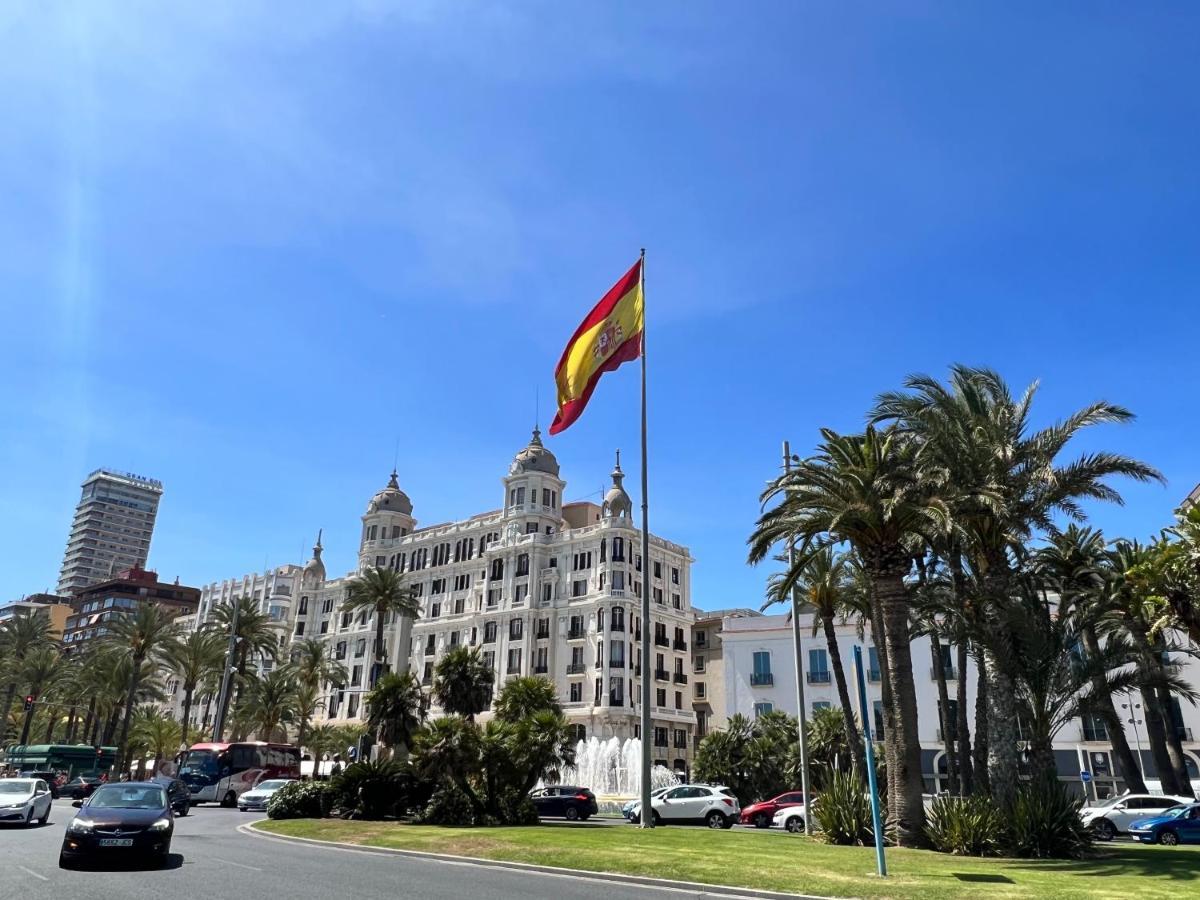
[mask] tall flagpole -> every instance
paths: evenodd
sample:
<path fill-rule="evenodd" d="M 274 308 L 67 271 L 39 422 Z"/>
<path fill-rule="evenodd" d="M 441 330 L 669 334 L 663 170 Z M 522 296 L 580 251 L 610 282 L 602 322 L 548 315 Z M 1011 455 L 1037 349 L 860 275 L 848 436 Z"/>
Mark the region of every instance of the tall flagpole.
<path fill-rule="evenodd" d="M 647 434 L 647 388 L 645 289 L 645 248 L 641 250 L 639 275 L 643 306 L 641 345 L 641 476 L 642 512 L 641 553 L 642 558 L 641 601 L 641 687 L 641 722 L 640 726 L 642 757 L 641 764 L 641 803 L 640 828 L 653 828 L 653 812 L 651 800 L 652 740 L 651 710 L 650 591 L 650 571 L 648 513 Z"/>
<path fill-rule="evenodd" d="M 809 790 L 809 772 L 806 741 L 806 716 L 804 683 L 805 677 L 802 648 L 802 635 L 799 620 L 801 601 L 798 587 L 794 582 L 791 594 L 791 612 L 793 645 L 795 660 L 796 684 L 798 716 L 798 730 L 802 793 L 805 805 L 805 813 L 803 817 L 805 833 L 812 836 L 811 798 Z M 785 475 L 791 471 L 791 458 L 789 441 L 784 440 L 783 445 L 783 459 Z M 795 565 L 795 548 L 794 541 L 790 536 L 788 540 L 787 559 L 789 570 Z"/>

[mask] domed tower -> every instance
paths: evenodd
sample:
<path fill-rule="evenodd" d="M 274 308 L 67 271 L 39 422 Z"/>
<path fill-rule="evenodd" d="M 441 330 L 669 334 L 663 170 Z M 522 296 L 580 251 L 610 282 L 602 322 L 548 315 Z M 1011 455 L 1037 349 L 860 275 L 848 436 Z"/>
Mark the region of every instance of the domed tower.
<path fill-rule="evenodd" d="M 631 499 L 623 487 L 624 474 L 620 465 L 620 451 L 616 450 L 616 465 L 611 474 L 613 485 L 606 493 L 602 505 L 602 516 L 606 519 L 621 520 L 621 524 L 627 524 L 632 527 L 633 507 Z"/>
<path fill-rule="evenodd" d="M 399 488 L 397 474 L 394 469 L 386 486 L 372 497 L 362 518 L 363 528 L 360 546 L 360 565 L 376 565 L 376 558 L 384 546 L 380 542 L 393 540 L 411 533 L 417 521 L 412 517 L 413 507 L 411 499 Z"/>
<path fill-rule="evenodd" d="M 535 426 L 529 444 L 517 453 L 504 480 L 505 488 L 505 517 L 511 526 L 516 525 L 520 533 L 553 533 L 558 530 L 562 519 L 561 511 L 564 482 L 559 476 L 560 469 L 556 456 L 542 444 L 539 431 Z"/>
<path fill-rule="evenodd" d="M 321 541 L 323 530 L 319 530 L 318 536 L 313 549 L 313 557 L 306 564 L 302 572 L 301 581 L 302 590 L 318 590 L 324 583 L 326 579 L 326 569 L 321 557 L 323 549 Z"/>

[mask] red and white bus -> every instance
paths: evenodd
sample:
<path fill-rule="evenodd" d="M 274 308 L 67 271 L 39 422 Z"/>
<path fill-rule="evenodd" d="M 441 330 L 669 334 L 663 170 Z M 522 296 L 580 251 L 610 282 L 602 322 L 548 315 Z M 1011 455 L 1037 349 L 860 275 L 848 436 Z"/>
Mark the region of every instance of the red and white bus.
<path fill-rule="evenodd" d="M 218 802 L 223 806 L 232 807 L 243 792 L 252 788 L 258 781 L 269 778 L 300 778 L 300 749 L 292 745 L 259 742 L 195 743 L 180 762 L 178 777 L 190 786 L 193 803 Z"/>

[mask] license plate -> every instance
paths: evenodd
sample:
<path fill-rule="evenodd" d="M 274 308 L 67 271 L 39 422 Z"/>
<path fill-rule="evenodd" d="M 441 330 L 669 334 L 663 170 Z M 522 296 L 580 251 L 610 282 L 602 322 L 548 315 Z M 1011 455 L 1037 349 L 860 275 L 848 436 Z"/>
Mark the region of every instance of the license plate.
<path fill-rule="evenodd" d="M 104 847 L 131 847 L 134 841 L 130 838 L 114 838 L 112 839 L 99 839 L 99 846 Z"/>

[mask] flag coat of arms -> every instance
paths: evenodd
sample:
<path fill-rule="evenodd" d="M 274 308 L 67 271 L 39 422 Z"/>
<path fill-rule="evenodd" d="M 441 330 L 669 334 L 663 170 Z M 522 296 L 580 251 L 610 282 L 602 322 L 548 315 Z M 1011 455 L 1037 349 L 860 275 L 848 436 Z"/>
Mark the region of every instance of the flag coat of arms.
<path fill-rule="evenodd" d="M 601 299 L 581 323 L 568 343 L 555 370 L 558 411 L 549 430 L 551 435 L 559 433 L 568 427 L 581 415 L 602 375 L 615 369 L 625 362 L 637 359 L 641 355 L 644 324 L 643 260 L 639 260 Z"/>

